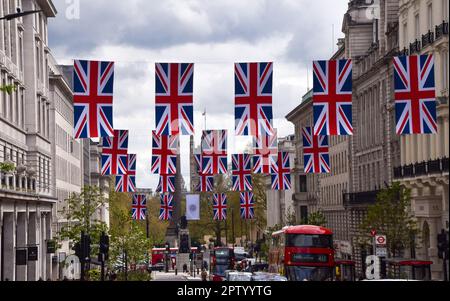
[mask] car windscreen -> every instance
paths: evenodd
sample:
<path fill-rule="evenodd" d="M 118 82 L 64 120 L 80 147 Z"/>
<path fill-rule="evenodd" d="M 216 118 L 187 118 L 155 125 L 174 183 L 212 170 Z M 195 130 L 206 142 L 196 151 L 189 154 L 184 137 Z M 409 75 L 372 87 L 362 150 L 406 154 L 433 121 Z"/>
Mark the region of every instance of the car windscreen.
<path fill-rule="evenodd" d="M 230 253 L 229 249 L 217 249 L 219 250 L 215 250 L 215 256 L 218 257 L 227 257 L 231 254 Z"/>

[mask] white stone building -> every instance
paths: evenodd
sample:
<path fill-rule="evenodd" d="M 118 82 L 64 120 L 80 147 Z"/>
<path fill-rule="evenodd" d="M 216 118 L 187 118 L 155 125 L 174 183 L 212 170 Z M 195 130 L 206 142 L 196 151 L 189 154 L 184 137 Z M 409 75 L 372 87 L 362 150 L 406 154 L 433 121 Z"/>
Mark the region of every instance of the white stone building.
<path fill-rule="evenodd" d="M 42 12 L 7 21 L 0 21 L 0 85 L 14 85 L 17 89 L 10 94 L 0 92 L 0 162 L 12 162 L 16 167 L 15 172 L 8 174 L 1 173 L 0 204 L 0 240 L 1 244 L 0 255 L 1 280 L 32 280 L 52 278 L 51 254 L 47 254 L 47 241 L 52 238 L 52 208 L 55 203 L 55 187 L 52 181 L 53 175 L 52 148 L 50 128 L 50 107 L 48 73 L 47 69 L 49 52 L 47 30 L 47 18 L 55 17 L 56 11 L 51 1 L 39 0 L 8 1 L 2 0 L 0 4 L 0 16 L 17 12 L 18 7 L 23 11 L 42 10 Z M 37 247 L 37 257 L 23 265 L 17 265 L 16 253 L 24 250 L 31 251 Z"/>
<path fill-rule="evenodd" d="M 436 86 L 438 127 L 437 134 L 431 135 L 406 135 L 401 137 L 401 163 L 396 165 L 395 174 L 396 180 L 400 180 L 405 186 L 411 189 L 412 197 L 411 210 L 418 221 L 419 227 L 422 232 L 421 238 L 416 239 L 418 247 L 415 253 L 417 258 L 434 261 L 431 270 L 433 279 L 443 279 L 442 260 L 438 258 L 437 249 L 437 234 L 443 230 L 449 232 L 449 139 L 448 74 L 449 70 L 448 61 L 448 0 L 424 0 L 420 1 L 400 0 L 399 9 L 399 47 L 407 54 L 433 54 L 435 62 L 435 76 Z"/>

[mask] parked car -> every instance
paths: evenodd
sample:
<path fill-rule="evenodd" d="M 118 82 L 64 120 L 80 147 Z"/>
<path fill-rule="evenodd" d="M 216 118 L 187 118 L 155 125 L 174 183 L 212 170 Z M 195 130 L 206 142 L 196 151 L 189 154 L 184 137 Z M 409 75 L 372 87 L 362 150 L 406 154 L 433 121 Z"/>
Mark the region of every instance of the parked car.
<path fill-rule="evenodd" d="M 287 281 L 289 280 L 285 277 L 278 274 L 269 273 L 263 272 L 257 272 L 251 277 L 251 281 Z"/>
<path fill-rule="evenodd" d="M 228 275 L 228 281 L 251 281 L 252 275 L 252 273 L 244 272 L 230 272 Z"/>

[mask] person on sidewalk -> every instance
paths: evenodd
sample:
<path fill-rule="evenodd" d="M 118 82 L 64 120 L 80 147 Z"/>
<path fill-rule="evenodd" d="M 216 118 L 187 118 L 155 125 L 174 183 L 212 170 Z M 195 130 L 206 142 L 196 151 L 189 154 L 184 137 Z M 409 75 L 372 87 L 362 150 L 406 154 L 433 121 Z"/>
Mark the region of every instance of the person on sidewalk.
<path fill-rule="evenodd" d="M 205 269 L 202 269 L 201 275 L 202 281 L 207 281 L 207 273 Z"/>

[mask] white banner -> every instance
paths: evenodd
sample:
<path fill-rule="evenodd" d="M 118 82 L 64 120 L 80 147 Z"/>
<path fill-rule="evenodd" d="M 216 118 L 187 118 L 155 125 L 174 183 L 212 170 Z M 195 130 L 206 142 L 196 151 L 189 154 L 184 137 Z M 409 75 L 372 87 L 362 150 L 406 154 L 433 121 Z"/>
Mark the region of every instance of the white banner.
<path fill-rule="evenodd" d="M 186 219 L 189 220 L 200 220 L 200 202 L 199 195 L 186 195 Z"/>

